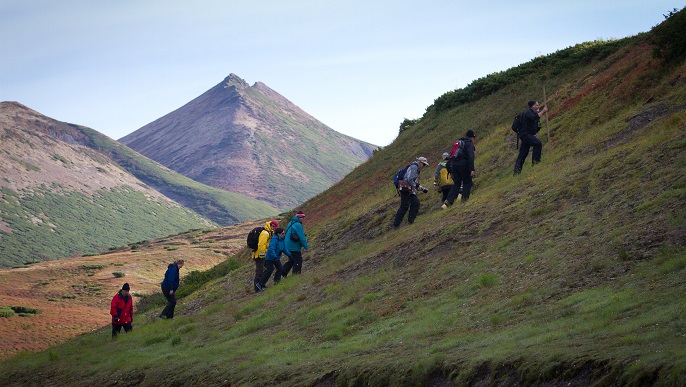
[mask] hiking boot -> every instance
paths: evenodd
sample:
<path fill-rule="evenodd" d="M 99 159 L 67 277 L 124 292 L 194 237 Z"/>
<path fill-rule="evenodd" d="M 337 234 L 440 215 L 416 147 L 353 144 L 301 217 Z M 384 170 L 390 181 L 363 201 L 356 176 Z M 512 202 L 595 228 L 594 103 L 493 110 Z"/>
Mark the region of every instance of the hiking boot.
<path fill-rule="evenodd" d="M 441 209 L 442 209 L 444 210 L 449 208 L 449 207 L 446 203 L 443 203 L 442 207 L 441 205 Z"/>
<path fill-rule="evenodd" d="M 264 287 L 260 284 L 255 284 L 255 286 L 256 292 L 260 292 L 264 291 Z"/>

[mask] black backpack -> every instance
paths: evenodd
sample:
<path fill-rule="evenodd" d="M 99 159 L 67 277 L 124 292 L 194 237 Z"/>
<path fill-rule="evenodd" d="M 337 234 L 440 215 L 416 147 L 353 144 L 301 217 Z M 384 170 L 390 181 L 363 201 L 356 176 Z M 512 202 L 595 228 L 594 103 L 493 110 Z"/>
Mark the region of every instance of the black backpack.
<path fill-rule="evenodd" d="M 518 133 L 522 126 L 522 117 L 523 113 L 521 113 L 514 117 L 514 119 L 511 128 L 515 133 Z"/>
<path fill-rule="evenodd" d="M 258 245 L 259 237 L 261 233 L 266 228 L 262 227 L 256 227 L 252 230 L 251 230 L 247 236 L 247 247 L 251 249 L 253 250 L 251 251 L 257 251 Z"/>

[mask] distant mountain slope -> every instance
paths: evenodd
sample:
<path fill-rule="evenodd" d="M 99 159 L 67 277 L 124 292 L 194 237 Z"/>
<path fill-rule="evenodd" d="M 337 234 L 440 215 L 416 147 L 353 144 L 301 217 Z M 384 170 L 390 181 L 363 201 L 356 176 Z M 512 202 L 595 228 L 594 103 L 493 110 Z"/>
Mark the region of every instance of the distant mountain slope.
<path fill-rule="evenodd" d="M 232 73 L 225 80 L 182 107 L 120 139 L 122 143 L 180 173 L 202 183 L 259 199 L 281 209 L 290 208 L 326 189 L 372 155 L 374 146 L 341 134 L 332 130 L 259 81 L 252 86 Z"/>
<path fill-rule="evenodd" d="M 64 123 L 41 116 L 36 112 L 31 113 L 39 115 L 39 119 L 26 119 L 14 118 L 19 127 L 30 128 L 71 144 L 79 144 L 92 149 L 110 159 L 149 186 L 175 201 L 205 217 L 221 225 L 227 225 L 270 216 L 278 212 L 275 208 L 265 203 L 248 197 L 212 187 L 195 181 L 169 169 L 143 156 L 127 147 L 92 129 L 82 126 Z M 6 103 L 4 107 L 9 107 L 11 103 Z"/>
<path fill-rule="evenodd" d="M 110 247 L 212 225 L 210 221 L 170 200 L 158 192 L 146 186 L 110 159 L 92 149 L 75 144 L 79 132 L 61 131 L 64 142 L 35 129 L 39 127 L 48 132 L 60 132 L 60 127 L 69 126 L 48 118 L 17 103 L 1 102 L 0 107 L 0 176 L 0 266 L 8 266 L 98 252 Z"/>

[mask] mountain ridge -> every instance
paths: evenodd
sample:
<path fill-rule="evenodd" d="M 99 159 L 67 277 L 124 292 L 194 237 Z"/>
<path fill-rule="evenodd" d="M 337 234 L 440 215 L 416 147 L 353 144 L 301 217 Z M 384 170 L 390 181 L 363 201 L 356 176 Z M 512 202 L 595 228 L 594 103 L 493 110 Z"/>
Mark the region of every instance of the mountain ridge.
<path fill-rule="evenodd" d="M 252 86 L 236 75 L 232 73 L 221 82 L 185 105 L 120 139 L 121 142 L 168 167 L 197 181 L 223 189 L 252 197 L 283 209 L 288 209 L 317 194 L 338 180 L 360 163 L 368 158 L 377 147 L 333 131 L 262 82 L 257 82 Z"/>

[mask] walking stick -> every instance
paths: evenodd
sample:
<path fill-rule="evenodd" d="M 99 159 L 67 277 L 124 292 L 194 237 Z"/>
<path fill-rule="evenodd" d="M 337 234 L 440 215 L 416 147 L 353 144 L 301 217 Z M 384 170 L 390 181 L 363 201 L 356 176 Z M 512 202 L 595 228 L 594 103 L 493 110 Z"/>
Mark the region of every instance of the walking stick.
<path fill-rule="evenodd" d="M 552 147 L 552 145 L 550 142 L 550 135 L 548 117 L 548 110 L 546 110 L 545 115 L 546 122 L 546 126 L 548 142 Z M 547 109 L 547 99 L 545 86 L 543 87 L 544 101 L 544 105 Z"/>

